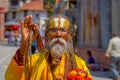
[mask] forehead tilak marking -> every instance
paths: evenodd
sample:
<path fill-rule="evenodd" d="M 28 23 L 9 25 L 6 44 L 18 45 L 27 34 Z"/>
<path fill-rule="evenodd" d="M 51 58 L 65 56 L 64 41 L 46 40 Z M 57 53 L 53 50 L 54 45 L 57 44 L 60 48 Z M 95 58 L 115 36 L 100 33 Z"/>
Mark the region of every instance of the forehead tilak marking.
<path fill-rule="evenodd" d="M 58 25 L 58 18 L 54 18 L 53 21 L 54 19 L 54 25 L 56 25 L 52 27 L 57 27 Z"/>
<path fill-rule="evenodd" d="M 60 25 L 61 27 L 65 27 L 65 24 L 64 24 L 66 20 L 64 18 L 61 18 L 60 22 L 61 21 Z"/>
<path fill-rule="evenodd" d="M 56 18 L 54 18 L 54 21 L 56 26 L 53 27 L 63 28 L 64 26 L 65 19 L 60 17 Z"/>
<path fill-rule="evenodd" d="M 58 28 L 60 28 L 60 22 L 61 24 L 60 18 L 59 16 L 58 21 Z"/>
<path fill-rule="evenodd" d="M 50 23 L 49 28 L 54 28 L 52 27 L 56 28 L 54 27 L 59 28 L 68 28 L 69 26 L 69 21 L 68 21 L 65 19 L 61 17 L 56 17 L 58 18 L 54 18 L 50 20 Z"/>

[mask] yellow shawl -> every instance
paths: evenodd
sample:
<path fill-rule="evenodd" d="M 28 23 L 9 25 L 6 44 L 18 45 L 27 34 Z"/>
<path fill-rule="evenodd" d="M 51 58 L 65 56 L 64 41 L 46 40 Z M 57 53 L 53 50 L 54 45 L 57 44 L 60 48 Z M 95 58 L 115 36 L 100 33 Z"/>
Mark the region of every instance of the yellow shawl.
<path fill-rule="evenodd" d="M 54 69 L 53 70 L 53 74 L 51 71 L 50 67 L 47 60 L 48 59 L 48 55 L 50 55 L 45 52 L 42 53 L 37 54 L 32 55 L 31 60 L 32 64 L 31 65 L 31 73 L 32 71 L 31 75 L 32 74 L 30 78 L 30 80 L 53 80 L 53 79 L 52 75 L 54 74 L 55 77 L 60 79 L 63 80 L 64 80 L 63 77 L 64 77 L 64 73 L 65 69 L 64 71 L 65 61 L 65 55 L 62 55 L 61 61 L 59 65 Z M 13 57 L 6 71 L 5 76 L 5 80 L 26 80 L 25 77 L 24 72 L 24 68 L 23 66 L 19 66 L 14 59 Z M 77 64 L 77 68 L 79 68 L 87 72 L 88 73 L 88 77 L 92 78 L 91 77 L 90 73 L 87 67 L 85 62 L 79 57 L 74 54 Z"/>

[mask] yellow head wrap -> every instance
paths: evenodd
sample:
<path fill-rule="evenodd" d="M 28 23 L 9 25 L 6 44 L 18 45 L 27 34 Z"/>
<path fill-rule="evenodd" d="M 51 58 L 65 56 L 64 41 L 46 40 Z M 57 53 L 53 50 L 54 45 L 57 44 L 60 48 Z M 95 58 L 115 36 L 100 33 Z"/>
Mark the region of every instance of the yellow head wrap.
<path fill-rule="evenodd" d="M 67 17 L 64 16 L 59 14 L 60 15 L 57 15 L 49 19 L 48 26 L 47 24 L 47 29 L 56 28 L 64 28 L 69 29 L 70 27 L 70 22 L 67 18 Z"/>

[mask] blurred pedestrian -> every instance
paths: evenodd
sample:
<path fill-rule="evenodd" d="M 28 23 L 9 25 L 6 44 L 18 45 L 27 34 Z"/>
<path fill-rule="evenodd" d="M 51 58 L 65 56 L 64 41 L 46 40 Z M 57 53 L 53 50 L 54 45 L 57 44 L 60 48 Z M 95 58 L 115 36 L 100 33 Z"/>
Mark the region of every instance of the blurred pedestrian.
<path fill-rule="evenodd" d="M 112 71 L 114 75 L 114 80 L 120 80 L 120 76 L 118 70 L 120 67 L 119 68 L 120 60 L 120 39 L 118 35 L 114 34 L 111 36 L 113 36 L 111 40 L 110 38 L 109 44 L 107 50 L 105 54 L 106 58 L 110 60 L 110 66 Z"/>
<path fill-rule="evenodd" d="M 88 59 L 88 63 L 90 64 L 94 64 L 95 62 L 95 61 L 92 55 L 91 51 L 87 51 Z"/>
<path fill-rule="evenodd" d="M 11 34 L 8 38 L 8 44 L 13 44 L 15 40 L 14 36 L 12 35 Z"/>
<path fill-rule="evenodd" d="M 16 35 L 15 38 L 15 42 L 14 40 L 15 47 L 18 43 L 18 40 Z"/>
<path fill-rule="evenodd" d="M 97 65 L 99 64 L 96 64 L 96 63 L 93 56 L 92 55 L 91 51 L 89 51 L 91 50 L 87 51 L 87 55 L 88 59 L 87 60 L 87 64 L 90 70 L 95 71 L 97 71 L 101 68 Z"/>
<path fill-rule="evenodd" d="M 102 65 L 97 63 L 92 55 L 92 53 L 89 49 L 89 51 L 87 51 L 88 61 L 87 59 L 87 64 L 90 70 L 95 71 L 110 71 L 110 68 L 108 66 Z"/>

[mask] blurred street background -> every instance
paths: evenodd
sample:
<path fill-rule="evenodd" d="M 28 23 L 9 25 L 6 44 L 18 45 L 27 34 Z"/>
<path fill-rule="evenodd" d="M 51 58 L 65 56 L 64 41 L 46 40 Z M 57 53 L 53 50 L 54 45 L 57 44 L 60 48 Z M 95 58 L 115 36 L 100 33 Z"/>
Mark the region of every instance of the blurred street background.
<path fill-rule="evenodd" d="M 33 23 L 35 23 L 39 25 L 39 30 L 44 42 L 44 35 L 46 27 L 46 24 L 45 24 L 49 17 L 55 14 L 64 14 L 68 17 L 71 22 L 73 30 L 73 34 L 74 38 L 73 39 L 77 54 L 82 57 L 85 61 L 87 61 L 87 57 L 86 53 L 89 49 L 92 53 L 92 57 L 93 56 L 97 64 L 104 66 L 108 68 L 109 68 L 109 63 L 110 62 L 105 59 L 105 52 L 107 48 L 109 40 L 111 39 L 113 33 L 114 34 L 118 34 L 120 37 L 120 14 L 119 16 L 120 10 L 120 0 L 0 0 L 0 80 L 4 80 L 4 73 L 9 62 L 11 57 L 13 56 L 16 50 L 19 46 L 21 41 L 21 36 L 20 34 L 21 30 L 20 21 L 24 19 L 26 15 L 32 15 L 33 17 Z M 112 80 L 111 77 L 111 72 L 102 70 L 103 71 L 95 71 L 91 72 L 93 76 L 93 80 Z"/>

